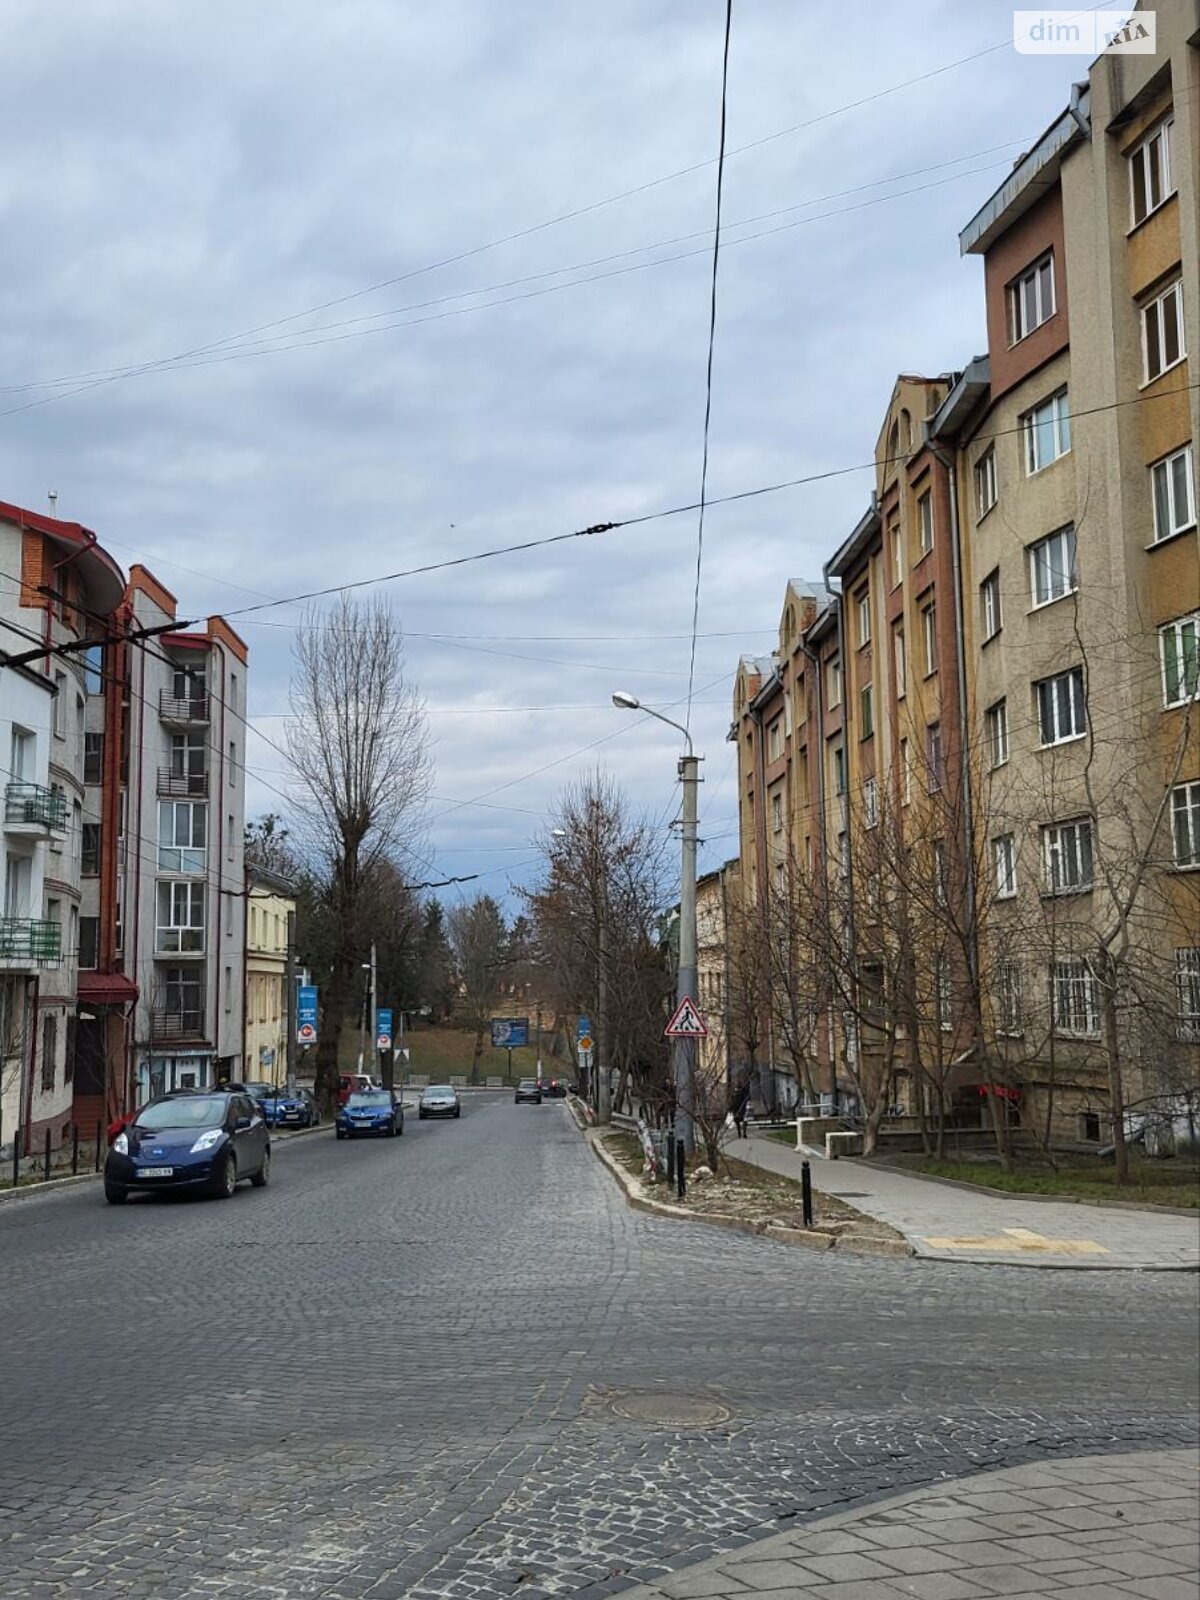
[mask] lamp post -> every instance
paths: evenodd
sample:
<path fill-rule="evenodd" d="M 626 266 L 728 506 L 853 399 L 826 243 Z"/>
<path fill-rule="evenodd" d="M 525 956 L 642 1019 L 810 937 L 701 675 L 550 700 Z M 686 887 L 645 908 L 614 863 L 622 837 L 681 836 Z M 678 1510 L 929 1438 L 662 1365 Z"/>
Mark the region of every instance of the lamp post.
<path fill-rule="evenodd" d="M 686 752 L 679 758 L 678 770 L 683 789 L 682 818 L 682 862 L 680 896 L 679 950 L 677 997 L 679 1004 L 688 998 L 695 1004 L 697 980 L 696 872 L 698 813 L 698 761 L 688 729 L 662 713 L 642 704 L 634 695 L 616 691 L 612 696 L 613 705 L 620 709 L 639 710 L 683 734 Z M 693 1099 L 695 1039 L 675 1038 L 673 1055 L 676 1136 L 690 1156 L 694 1148 Z"/>

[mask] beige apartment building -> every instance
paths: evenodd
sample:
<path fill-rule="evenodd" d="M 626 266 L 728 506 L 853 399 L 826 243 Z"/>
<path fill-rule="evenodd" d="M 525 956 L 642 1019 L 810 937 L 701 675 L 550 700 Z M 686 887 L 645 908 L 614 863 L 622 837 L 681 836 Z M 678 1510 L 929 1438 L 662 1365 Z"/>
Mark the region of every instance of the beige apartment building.
<path fill-rule="evenodd" d="M 287 1074 L 287 1029 L 292 1026 L 287 991 L 288 946 L 296 907 L 293 884 L 284 877 L 252 863 L 246 867 L 244 1049 L 245 1074 L 252 1079 L 282 1084 Z"/>

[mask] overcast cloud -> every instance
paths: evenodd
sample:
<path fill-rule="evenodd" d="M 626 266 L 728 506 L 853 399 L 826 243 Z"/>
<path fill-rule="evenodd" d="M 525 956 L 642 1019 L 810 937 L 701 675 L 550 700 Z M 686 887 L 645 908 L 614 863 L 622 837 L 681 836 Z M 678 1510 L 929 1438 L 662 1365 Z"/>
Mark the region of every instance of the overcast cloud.
<path fill-rule="evenodd" d="M 217 349 L 0 418 L 0 498 L 41 509 L 54 488 L 61 515 L 90 525 L 120 561 L 150 564 L 193 616 L 695 500 L 699 482 L 714 176 L 712 165 L 432 272 L 421 268 L 713 157 L 717 139 L 722 0 L 336 0 L 58 0 L 9 0 L 2 17 L 6 60 L 0 292 L 4 411 L 60 391 L 16 386 Z M 728 163 L 710 466 L 711 495 L 869 461 L 895 373 L 958 367 L 985 346 L 980 263 L 958 259 L 957 231 L 1061 106 L 1085 62 L 1018 55 L 1010 46 L 732 157 Z M 599 760 L 664 824 L 674 803 L 674 735 L 609 706 L 615 687 L 662 707 L 686 694 L 696 527 L 691 515 L 396 584 L 385 590 L 409 634 L 408 661 L 428 700 L 437 772 L 429 838 L 429 867 L 504 894 L 528 875 L 529 843 L 558 788 Z M 1012 10 L 991 1 L 821 8 L 782 0 L 735 0 L 728 143 L 734 149 L 1010 39 Z M 705 758 L 703 866 L 735 853 L 736 792 L 726 731 L 737 656 L 770 650 L 788 576 L 815 578 L 870 497 L 866 471 L 712 510 L 707 525 L 693 728 Z M 252 651 L 249 813 L 286 808 L 281 736 L 294 606 L 240 622 Z M 235 355 L 233 337 L 407 273 L 407 280 L 269 330 L 271 354 Z M 515 281 L 682 239 L 564 276 Z"/>

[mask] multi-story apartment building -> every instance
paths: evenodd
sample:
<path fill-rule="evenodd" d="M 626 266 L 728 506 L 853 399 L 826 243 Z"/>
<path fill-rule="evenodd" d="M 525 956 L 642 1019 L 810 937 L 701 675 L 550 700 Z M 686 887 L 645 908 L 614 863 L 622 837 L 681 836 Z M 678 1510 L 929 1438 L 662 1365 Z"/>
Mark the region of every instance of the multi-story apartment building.
<path fill-rule="evenodd" d="M 708 1029 L 707 1035 L 698 1044 L 698 1066 L 708 1084 L 728 1082 L 732 1075 L 727 1009 L 728 967 L 730 950 L 728 904 L 730 895 L 738 896 L 740 891 L 736 881 L 739 863 L 734 860 L 698 877 L 696 895 L 697 925 L 697 999 Z"/>
<path fill-rule="evenodd" d="M 97 678 L 98 648 L 74 648 L 103 634 L 124 593 L 122 574 L 88 528 L 8 504 L 0 504 L 0 618 L 6 662 L 0 669 L 0 746 L 6 763 L 4 821 L 4 900 L 0 939 L 0 1137 L 10 1149 L 12 1136 L 19 1127 L 23 1150 L 41 1149 L 47 1133 L 56 1147 L 71 1119 L 75 1052 L 77 962 L 79 957 L 86 696 Z"/>
<path fill-rule="evenodd" d="M 295 913 L 294 888 L 290 881 L 253 863 L 246 868 L 245 1020 L 244 1071 L 249 1078 L 281 1083 L 286 1076 L 288 1018 L 287 971 L 289 933 Z"/>

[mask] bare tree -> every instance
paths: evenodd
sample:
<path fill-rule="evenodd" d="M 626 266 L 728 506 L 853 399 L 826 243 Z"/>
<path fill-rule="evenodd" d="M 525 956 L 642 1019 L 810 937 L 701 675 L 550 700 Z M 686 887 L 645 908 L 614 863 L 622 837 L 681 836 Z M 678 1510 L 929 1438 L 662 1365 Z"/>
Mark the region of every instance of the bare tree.
<path fill-rule="evenodd" d="M 369 936 L 364 910 L 364 884 L 379 863 L 387 861 L 402 869 L 419 836 L 431 774 L 423 699 L 406 673 L 401 626 L 381 600 L 359 602 L 343 593 L 328 613 L 310 610 L 295 634 L 295 664 L 290 697 L 292 716 L 286 731 L 289 759 L 301 787 L 296 809 L 298 841 L 330 913 L 335 937 L 317 1058 L 316 1094 L 328 1110 L 335 1092 L 340 1038 Z"/>
<path fill-rule="evenodd" d="M 458 1010 L 473 1034 L 472 1082 L 478 1082 L 483 1041 L 507 959 L 507 927 L 499 905 L 493 897 L 482 893 L 450 909 L 447 918 L 447 934 L 454 957 L 459 994 Z"/>

